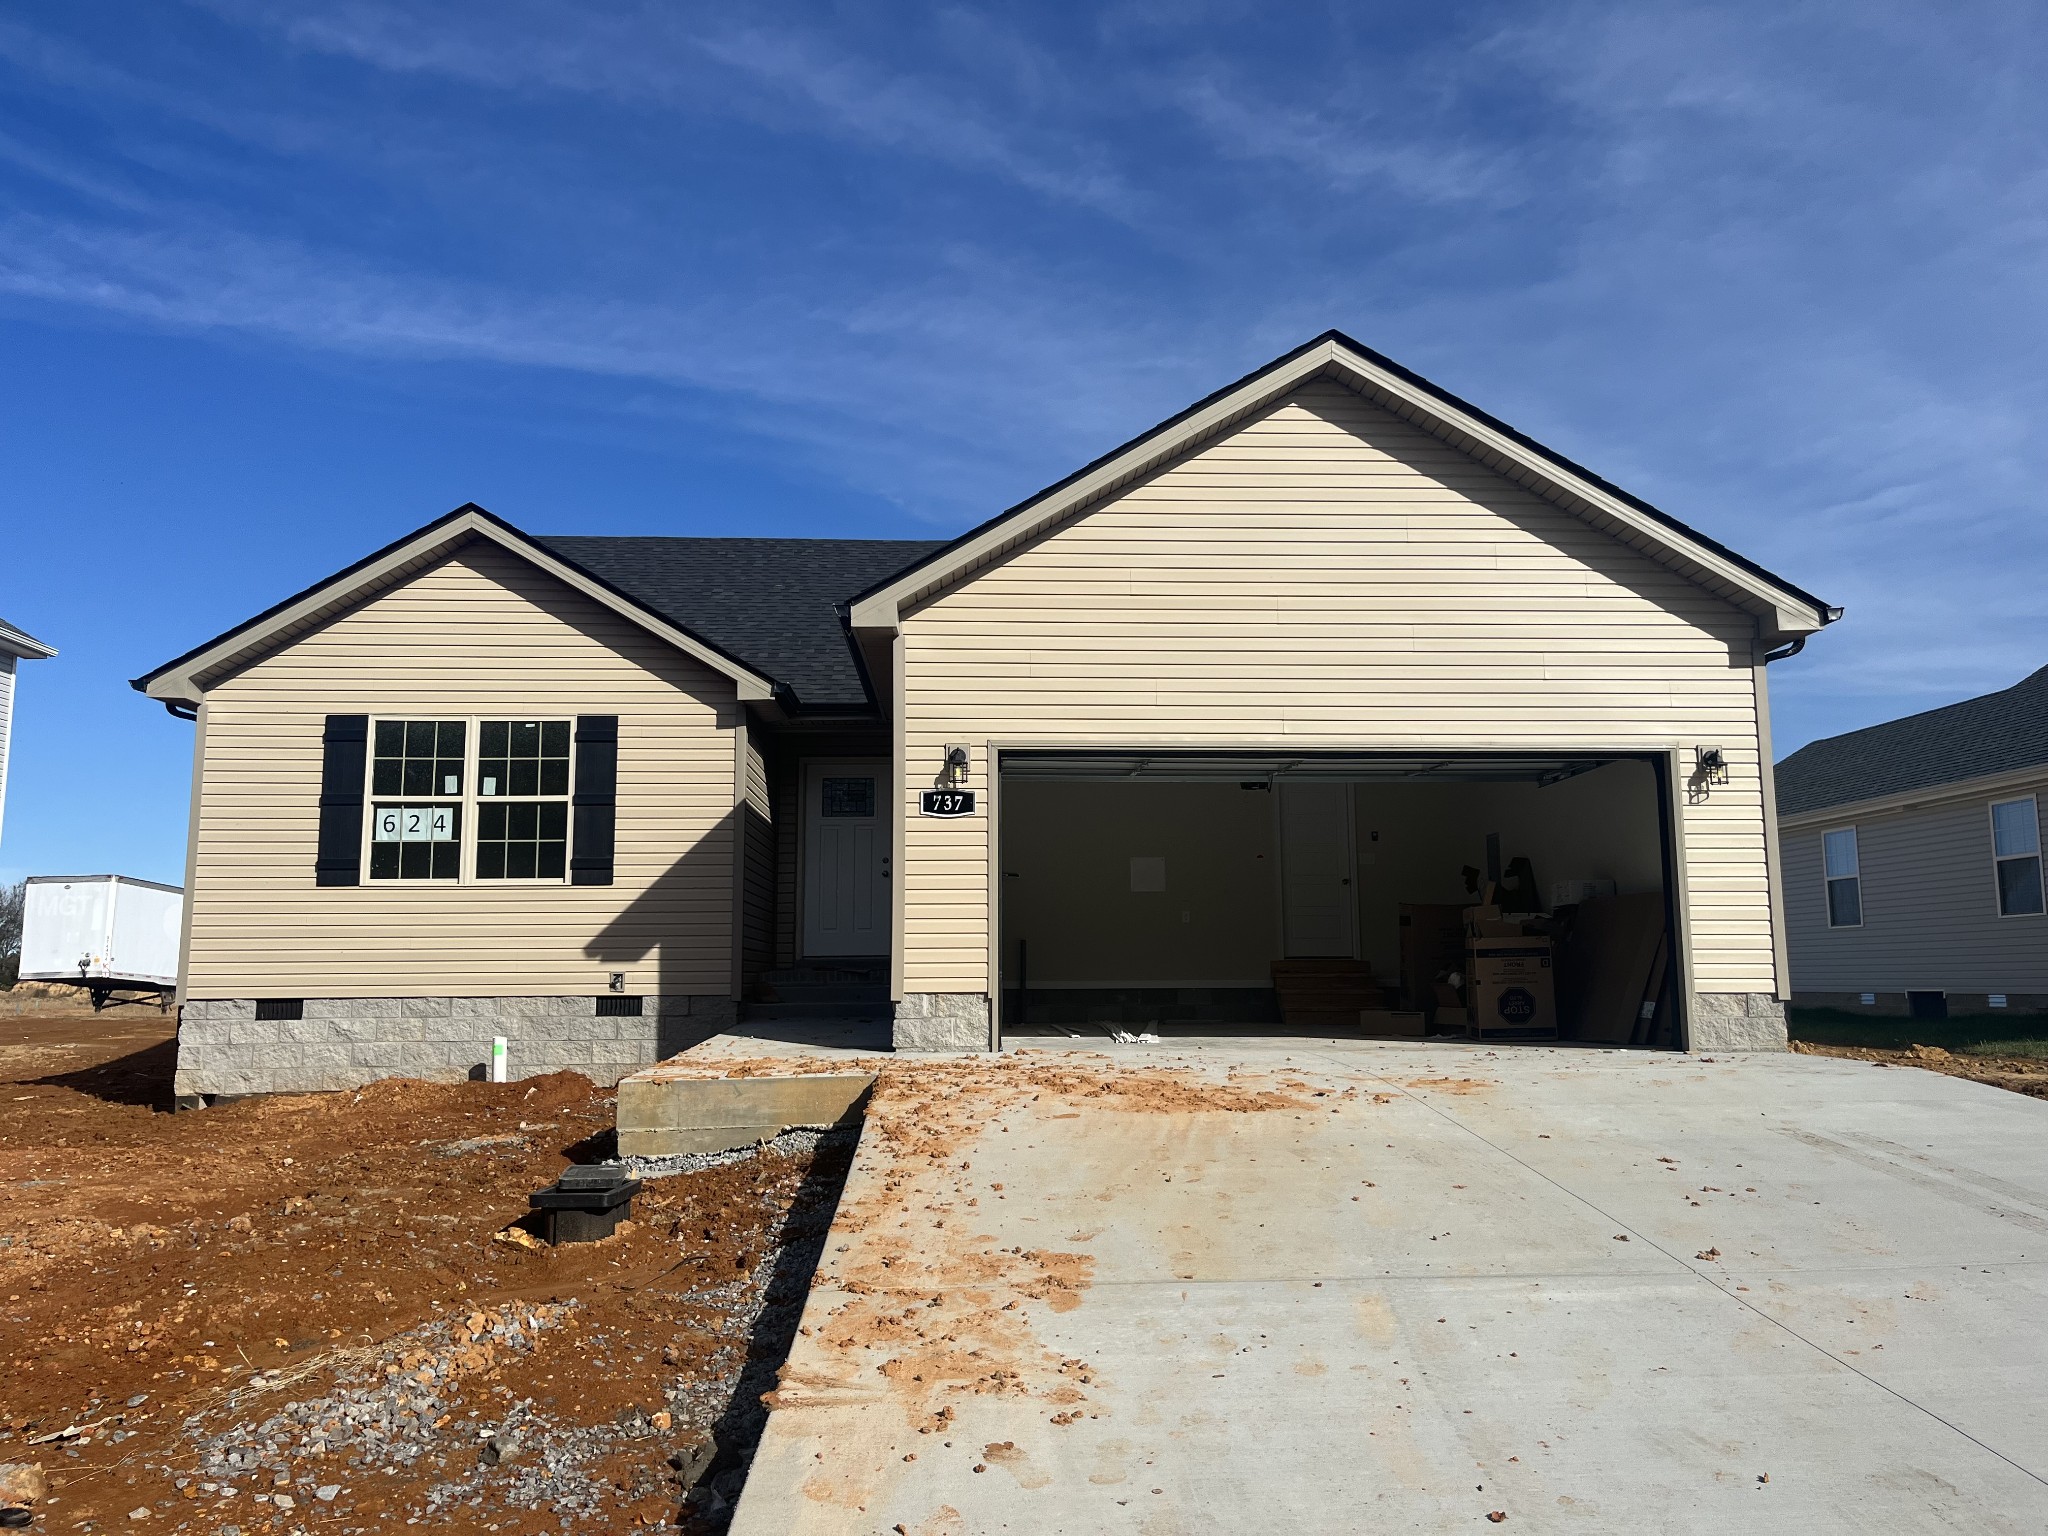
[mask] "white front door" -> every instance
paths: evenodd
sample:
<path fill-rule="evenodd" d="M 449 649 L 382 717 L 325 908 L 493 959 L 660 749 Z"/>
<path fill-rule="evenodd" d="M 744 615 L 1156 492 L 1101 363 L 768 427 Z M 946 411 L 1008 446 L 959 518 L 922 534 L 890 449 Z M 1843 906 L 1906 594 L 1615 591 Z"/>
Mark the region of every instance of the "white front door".
<path fill-rule="evenodd" d="M 805 769 L 804 879 L 804 951 L 807 956 L 880 956 L 889 952 L 889 829 L 886 816 L 889 767 L 887 761 L 809 762 Z"/>
<path fill-rule="evenodd" d="M 1340 783 L 1290 782 L 1282 780 L 1279 789 L 1285 953 L 1287 957 L 1350 957 L 1356 954 L 1351 785 Z"/>

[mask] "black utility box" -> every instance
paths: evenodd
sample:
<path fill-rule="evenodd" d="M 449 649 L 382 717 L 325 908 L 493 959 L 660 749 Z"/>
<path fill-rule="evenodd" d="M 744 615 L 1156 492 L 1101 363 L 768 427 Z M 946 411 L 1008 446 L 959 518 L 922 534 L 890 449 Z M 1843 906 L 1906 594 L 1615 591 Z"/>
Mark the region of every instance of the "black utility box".
<path fill-rule="evenodd" d="M 541 1235 L 550 1244 L 589 1242 L 611 1235 L 620 1219 L 630 1214 L 630 1202 L 643 1186 L 621 1163 L 570 1166 L 562 1172 L 556 1184 L 530 1195 L 530 1205 L 540 1215 Z"/>

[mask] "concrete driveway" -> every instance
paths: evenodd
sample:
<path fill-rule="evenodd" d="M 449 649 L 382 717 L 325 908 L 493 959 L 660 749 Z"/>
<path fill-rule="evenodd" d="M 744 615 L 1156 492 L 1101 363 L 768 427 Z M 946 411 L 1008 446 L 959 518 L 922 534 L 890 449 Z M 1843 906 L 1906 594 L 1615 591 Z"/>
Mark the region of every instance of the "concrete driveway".
<path fill-rule="evenodd" d="M 885 1065 L 836 1227 L 732 1530 L 744 1536 L 830 1533 L 1530 1531 L 2041 1531 L 2048 1528 L 2048 1104 L 1936 1074 L 1803 1056 L 1699 1057 L 1526 1048 L 1496 1051 L 1333 1043 L 1269 1050 L 1139 1047 Z"/>

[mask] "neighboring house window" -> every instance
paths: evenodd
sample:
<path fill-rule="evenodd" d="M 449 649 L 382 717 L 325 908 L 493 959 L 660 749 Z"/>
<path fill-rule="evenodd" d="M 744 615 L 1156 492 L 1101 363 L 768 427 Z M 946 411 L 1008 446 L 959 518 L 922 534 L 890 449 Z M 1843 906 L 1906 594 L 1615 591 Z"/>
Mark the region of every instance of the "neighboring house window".
<path fill-rule="evenodd" d="M 479 723 L 478 794 L 476 878 L 480 880 L 515 879 L 561 880 L 567 863 L 571 728 L 569 720 L 531 721 L 486 720 Z"/>
<path fill-rule="evenodd" d="M 465 721 L 382 721 L 376 722 L 370 770 L 372 798 L 370 876 L 373 880 L 456 880 L 460 877 L 463 788 L 467 733 Z"/>
<path fill-rule="evenodd" d="M 369 878 L 376 881 L 564 881 L 567 875 L 573 722 L 566 720 L 485 720 L 376 720 L 373 725 L 370 763 Z"/>
<path fill-rule="evenodd" d="M 1991 805 L 1994 861 L 2000 916 L 2040 915 L 2045 910 L 2037 807 L 2034 796 Z"/>
<path fill-rule="evenodd" d="M 1860 889 L 1860 872 L 1856 831 L 1853 827 L 1824 832 L 1823 842 L 1828 918 L 1830 927 L 1853 927 L 1862 925 Z"/>

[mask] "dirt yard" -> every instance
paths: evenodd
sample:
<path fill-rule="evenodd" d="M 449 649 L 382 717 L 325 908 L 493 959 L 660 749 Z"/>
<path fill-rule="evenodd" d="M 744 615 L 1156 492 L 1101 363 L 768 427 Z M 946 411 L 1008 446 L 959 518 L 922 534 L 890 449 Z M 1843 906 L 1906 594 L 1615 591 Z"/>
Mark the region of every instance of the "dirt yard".
<path fill-rule="evenodd" d="M 0 1363 L 0 1463 L 40 1462 L 50 1485 L 35 1524 L 58 1530 L 151 1529 L 244 1536 L 398 1531 L 410 1525 L 495 1533 L 722 1529 L 824 1239 L 850 1152 L 845 1140 L 793 1132 L 759 1151 L 650 1183 L 618 1237 L 556 1250 L 500 1236 L 565 1164 L 609 1155 L 611 1098 L 572 1073 L 505 1085 L 390 1082 L 352 1093 L 249 1101 L 171 1115 L 172 1021 L 152 1011 L 50 1005 L 0 1019 Z"/>
<path fill-rule="evenodd" d="M 1795 1052 L 1877 1062 L 1892 1066 L 1915 1067 L 1960 1077 L 2036 1097 L 2048 1098 L 2048 1060 L 2034 1057 L 2011 1057 L 1952 1052 L 1942 1047 L 1916 1044 L 1897 1049 L 1817 1043 L 1795 1039 L 1791 1046 Z"/>

